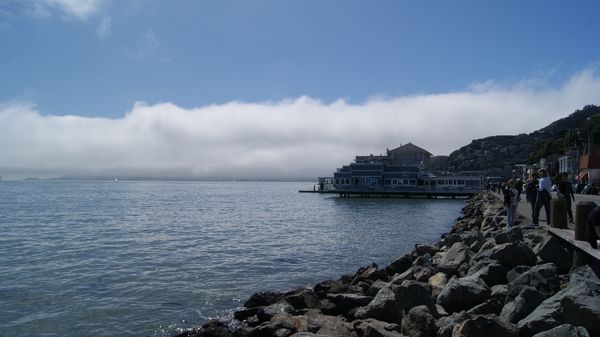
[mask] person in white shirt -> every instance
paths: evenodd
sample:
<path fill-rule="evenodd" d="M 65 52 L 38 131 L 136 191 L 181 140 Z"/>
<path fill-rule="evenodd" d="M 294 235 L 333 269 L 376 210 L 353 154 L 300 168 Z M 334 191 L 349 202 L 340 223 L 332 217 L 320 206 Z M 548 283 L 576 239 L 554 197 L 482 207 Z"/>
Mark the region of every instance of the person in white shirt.
<path fill-rule="evenodd" d="M 538 173 L 540 177 L 539 182 L 538 193 L 537 197 L 536 204 L 533 216 L 533 224 L 538 224 L 539 220 L 539 214 L 542 207 L 544 207 L 546 216 L 546 220 L 548 227 L 550 224 L 550 204 L 552 188 L 551 184 L 551 180 L 548 176 L 545 169 L 539 169 Z"/>

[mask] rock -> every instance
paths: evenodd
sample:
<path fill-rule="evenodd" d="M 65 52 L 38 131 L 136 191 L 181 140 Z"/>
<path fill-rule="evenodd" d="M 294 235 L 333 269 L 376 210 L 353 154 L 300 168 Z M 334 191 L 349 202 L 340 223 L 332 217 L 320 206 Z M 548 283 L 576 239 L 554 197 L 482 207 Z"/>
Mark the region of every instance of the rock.
<path fill-rule="evenodd" d="M 258 312 L 264 308 L 265 307 L 254 307 L 250 308 L 246 308 L 239 310 L 234 313 L 234 318 L 241 321 L 245 320 L 250 317 L 257 315 Z"/>
<path fill-rule="evenodd" d="M 450 234 L 443 240 L 443 244 L 448 247 L 450 247 L 454 245 L 455 243 L 460 242 L 462 241 L 462 237 L 458 234 L 452 233 L 454 234 Z"/>
<path fill-rule="evenodd" d="M 374 282 L 373 282 L 370 287 L 366 294 L 368 296 L 374 297 L 381 289 L 387 286 L 391 283 L 378 280 Z"/>
<path fill-rule="evenodd" d="M 485 245 L 475 256 L 473 260 L 478 261 L 486 259 L 498 260 L 502 266 L 509 270 L 518 265 L 525 265 L 534 266 L 537 260 L 537 257 L 531 249 L 522 241 L 518 241 L 497 245 L 490 249 L 484 250 Z"/>
<path fill-rule="evenodd" d="M 512 323 L 516 323 L 532 312 L 539 304 L 543 302 L 546 297 L 541 292 L 534 288 L 527 286 L 522 288 L 519 294 L 511 301 L 505 304 L 501 312 L 500 317 L 504 320 Z"/>
<path fill-rule="evenodd" d="M 481 315 L 465 321 L 457 326 L 453 332 L 453 336 L 458 337 L 479 337 L 483 336 L 504 337 L 518 337 L 517 329 L 512 325 L 502 321 L 495 315 Z"/>
<path fill-rule="evenodd" d="M 415 266 L 413 272 L 413 276 L 416 281 L 421 282 L 428 282 L 429 277 L 434 274 L 434 272 L 433 268 L 429 267 Z"/>
<path fill-rule="evenodd" d="M 284 315 L 282 316 L 274 316 L 271 320 L 261 324 L 252 330 L 249 337 L 270 336 L 289 336 L 297 332 L 308 332 L 308 317 L 304 316 L 290 316 Z"/>
<path fill-rule="evenodd" d="M 509 229 L 504 229 L 499 232 L 494 238 L 496 243 L 499 244 L 509 243 L 519 241 L 523 241 L 523 235 L 522 231 L 520 227 L 515 226 Z"/>
<path fill-rule="evenodd" d="M 326 280 L 314 286 L 314 290 L 320 298 L 325 298 L 327 294 L 332 293 L 343 293 L 347 291 L 348 286 L 343 283 L 339 281 L 331 280 Z"/>
<path fill-rule="evenodd" d="M 425 255 L 419 256 L 413 261 L 413 267 L 419 266 L 424 267 L 430 267 L 432 264 L 432 258 L 430 254 L 423 254 Z"/>
<path fill-rule="evenodd" d="M 585 266 L 577 269 L 571 273 L 570 281 L 568 287 L 543 301 L 537 308 L 526 317 L 518 322 L 518 326 L 520 334 L 525 335 L 531 335 L 549 330 L 565 323 L 584 327 L 589 331 L 592 336 L 600 334 L 598 323 L 600 319 L 588 305 L 590 304 L 596 308 L 600 308 L 600 281 L 589 267 Z M 573 311 L 568 313 L 565 306 Z M 581 317 L 586 317 L 586 321 L 582 322 Z M 576 305 L 573 303 L 580 303 L 581 305 Z"/>
<path fill-rule="evenodd" d="M 411 266 L 411 267 L 404 272 L 403 273 L 394 275 L 394 276 L 390 282 L 391 284 L 398 285 L 402 284 L 404 281 L 409 280 L 414 280 L 414 267 Z"/>
<path fill-rule="evenodd" d="M 411 267 L 413 262 L 415 258 L 412 254 L 406 254 L 392 261 L 386 268 L 386 273 L 389 275 L 400 274 L 404 272 Z"/>
<path fill-rule="evenodd" d="M 500 284 L 491 287 L 491 297 L 497 299 L 502 303 L 506 302 L 505 301 L 506 295 L 508 292 L 508 285 L 504 284 Z"/>
<path fill-rule="evenodd" d="M 283 297 L 288 303 L 296 309 L 317 308 L 319 301 L 319 297 L 315 291 L 308 289 L 304 289 L 299 292 Z"/>
<path fill-rule="evenodd" d="M 481 279 L 465 278 L 458 279 L 460 278 L 453 277 L 439 295 L 437 299 L 437 303 L 443 306 L 450 313 L 469 309 L 485 301 L 490 298 L 491 292 L 490 288 Z"/>
<path fill-rule="evenodd" d="M 450 276 L 458 274 L 461 276 L 465 275 L 468 268 L 468 263 L 470 259 L 469 253 L 470 249 L 461 242 L 455 242 L 451 247 L 442 259 L 440 263 L 437 267 L 437 270 L 445 273 Z"/>
<path fill-rule="evenodd" d="M 428 245 L 416 244 L 415 247 L 415 252 L 420 256 L 427 254 L 431 256 L 435 255 L 438 251 L 440 249 L 437 247 L 432 245 Z"/>
<path fill-rule="evenodd" d="M 445 273 L 439 272 L 434 275 L 430 276 L 427 282 L 430 286 L 432 291 L 432 298 L 436 298 L 448 282 L 448 277 Z"/>
<path fill-rule="evenodd" d="M 396 298 L 398 306 L 401 310 L 408 310 L 416 306 L 424 305 L 428 307 L 431 313 L 435 316 L 437 316 L 437 311 L 434 303 L 431 297 L 431 287 L 426 283 L 408 280 L 401 283 L 403 284 L 395 289 Z"/>
<path fill-rule="evenodd" d="M 572 325 L 568 324 L 564 324 L 554 328 L 534 335 L 533 337 L 590 337 L 589 333 L 585 328 L 581 327 L 576 327 Z"/>
<path fill-rule="evenodd" d="M 470 248 L 470 249 L 475 252 L 479 250 L 479 248 L 476 250 L 471 249 L 472 248 L 478 246 L 480 247 L 485 241 L 485 239 L 482 234 L 479 230 L 474 229 L 467 233 L 463 235 L 462 243 L 466 246 Z"/>
<path fill-rule="evenodd" d="M 499 315 L 503 307 L 503 301 L 492 297 L 484 302 L 472 308 L 467 311 L 470 315 L 481 315 L 492 314 Z"/>
<path fill-rule="evenodd" d="M 291 337 L 330 337 L 334 335 L 329 335 L 317 334 L 309 332 L 298 332 L 288 336 Z"/>
<path fill-rule="evenodd" d="M 365 306 L 370 303 L 373 297 L 356 294 L 329 294 L 326 299 L 330 300 L 338 308 L 340 313 L 346 313 L 355 308 Z"/>
<path fill-rule="evenodd" d="M 451 337 L 455 327 L 463 322 L 468 319 L 473 317 L 464 311 L 460 311 L 462 312 L 454 313 L 449 316 L 440 318 L 435 325 L 439 328 L 437 332 L 438 337 Z"/>
<path fill-rule="evenodd" d="M 368 320 L 354 322 L 355 329 L 359 336 L 364 337 L 404 337 L 401 333 L 401 327 L 397 324 L 392 324 L 372 319 L 366 319 Z"/>
<path fill-rule="evenodd" d="M 359 269 L 355 274 L 352 284 L 355 284 L 361 281 L 368 280 L 372 281 L 379 280 L 383 280 L 387 279 L 385 270 L 379 270 L 377 264 L 373 263 L 371 266 L 359 268 Z"/>
<path fill-rule="evenodd" d="M 573 264 L 573 254 L 563 246 L 558 239 L 552 236 L 542 243 L 537 251 L 537 254 L 542 261 L 549 263 L 554 263 L 558 267 L 558 271 L 560 274 L 564 274 L 568 273 L 571 268 Z"/>
<path fill-rule="evenodd" d="M 292 315 L 296 312 L 295 308 L 285 301 L 280 301 L 280 302 L 264 307 L 256 314 L 260 322 L 267 321 L 278 315 Z"/>
<path fill-rule="evenodd" d="M 269 292 L 259 292 L 254 294 L 244 303 L 244 307 L 249 308 L 257 307 L 261 306 L 265 306 L 273 304 L 280 300 L 283 296 L 283 294 L 275 292 Z"/>
<path fill-rule="evenodd" d="M 308 330 L 312 332 L 315 332 L 320 335 L 324 335 L 334 337 L 346 337 L 351 335 L 354 330 L 353 325 L 342 318 L 338 316 L 316 315 L 309 315 L 307 320 Z"/>
<path fill-rule="evenodd" d="M 507 274 L 506 277 L 508 283 L 512 282 L 521 275 L 531 269 L 531 266 L 519 265 L 510 270 Z"/>
<path fill-rule="evenodd" d="M 173 337 L 230 337 L 234 335 L 229 329 L 226 323 L 216 320 L 210 320 L 199 329 L 190 331 L 184 332 Z"/>
<path fill-rule="evenodd" d="M 381 289 L 369 304 L 356 310 L 355 315 L 356 318 L 363 319 L 371 318 L 382 321 L 393 323 L 401 323 L 402 315 L 401 308 L 396 299 L 396 295 L 394 289 L 399 286 L 391 285 L 382 289 Z"/>
<path fill-rule="evenodd" d="M 522 288 L 527 287 L 531 287 L 543 294 L 544 298 L 550 297 L 560 290 L 560 283 L 557 272 L 556 267 L 553 263 L 546 263 L 548 264 L 538 265 L 531 268 L 511 281 L 508 285 L 507 302 L 512 300 L 520 293 Z"/>
<path fill-rule="evenodd" d="M 495 285 L 502 284 L 506 283 L 506 279 L 507 271 L 497 260 L 482 260 L 472 266 L 468 273 L 470 275 L 466 277 L 480 278 L 490 287 Z M 477 270 L 476 272 L 472 272 L 473 270 Z"/>
<path fill-rule="evenodd" d="M 404 316 L 402 320 L 402 333 L 410 337 L 436 337 L 437 331 L 436 321 L 434 317 L 427 306 L 417 306 L 410 309 L 407 315 Z"/>

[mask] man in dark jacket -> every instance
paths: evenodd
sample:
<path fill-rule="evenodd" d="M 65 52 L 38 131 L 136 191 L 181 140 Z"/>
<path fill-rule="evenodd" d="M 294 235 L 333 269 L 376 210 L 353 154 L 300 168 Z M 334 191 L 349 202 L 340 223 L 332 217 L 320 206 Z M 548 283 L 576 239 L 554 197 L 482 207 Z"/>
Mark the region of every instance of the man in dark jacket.
<path fill-rule="evenodd" d="M 574 192 L 571 184 L 568 180 L 568 173 L 565 172 L 560 175 L 560 180 L 557 187 L 559 196 L 563 197 L 566 202 L 567 210 L 569 222 L 573 222 L 572 202 L 575 202 Z"/>

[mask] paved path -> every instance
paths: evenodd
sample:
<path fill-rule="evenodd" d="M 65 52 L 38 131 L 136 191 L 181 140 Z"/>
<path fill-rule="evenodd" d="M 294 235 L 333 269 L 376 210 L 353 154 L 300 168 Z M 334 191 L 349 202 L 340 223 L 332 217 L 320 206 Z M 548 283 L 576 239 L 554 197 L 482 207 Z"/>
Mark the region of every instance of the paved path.
<path fill-rule="evenodd" d="M 528 223 L 531 223 L 532 219 L 531 204 L 525 200 L 525 195 L 521 193 L 521 200 L 519 203 L 517 210 L 519 214 L 523 217 L 527 219 Z M 600 205 L 600 195 L 593 195 L 575 194 L 575 201 L 571 204 L 574 217 L 575 215 L 576 205 L 581 201 L 592 201 L 599 205 Z M 544 209 L 542 208 L 540 211 L 539 220 L 540 224 L 546 223 L 546 218 Z M 569 223 L 568 226 L 570 229 L 574 229 L 574 223 Z M 501 193 L 495 193 L 502 201 L 503 197 Z M 553 197 L 557 194 L 553 193 Z"/>

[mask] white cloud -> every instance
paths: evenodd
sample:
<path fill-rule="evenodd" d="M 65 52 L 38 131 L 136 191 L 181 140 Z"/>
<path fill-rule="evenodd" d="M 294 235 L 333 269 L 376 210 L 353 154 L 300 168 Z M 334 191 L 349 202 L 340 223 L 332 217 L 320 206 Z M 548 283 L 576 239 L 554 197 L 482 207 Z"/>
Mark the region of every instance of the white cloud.
<path fill-rule="evenodd" d="M 111 32 L 111 23 L 112 21 L 110 17 L 105 16 L 101 19 L 100 19 L 96 32 L 97 35 L 102 38 L 107 37 Z"/>
<path fill-rule="evenodd" d="M 530 133 L 589 104 L 600 104 L 600 76 L 591 69 L 574 74 L 567 82 L 556 88 L 543 88 L 526 80 L 512 86 L 480 85 L 461 92 L 389 98 L 374 98 L 361 104 L 350 104 L 342 100 L 326 103 L 306 97 L 285 100 L 280 102 L 252 103 L 233 102 L 187 110 L 171 103 L 148 105 L 139 102 L 121 119 L 90 118 L 74 116 L 44 116 L 32 105 L 12 103 L 0 104 L 0 175 L 6 176 L 18 172 L 35 172 L 39 175 L 69 175 L 73 174 L 114 176 L 133 175 L 203 177 L 308 177 L 331 174 L 335 168 L 350 162 L 355 155 L 383 152 L 402 143 L 412 142 L 437 155 L 448 154 L 478 138 L 501 134 Z"/>
<path fill-rule="evenodd" d="M 37 15 L 46 17 L 51 15 L 51 10 L 57 10 L 64 14 L 67 17 L 73 17 L 82 20 L 86 20 L 100 11 L 106 0 L 30 0 L 32 7 L 33 13 Z"/>

